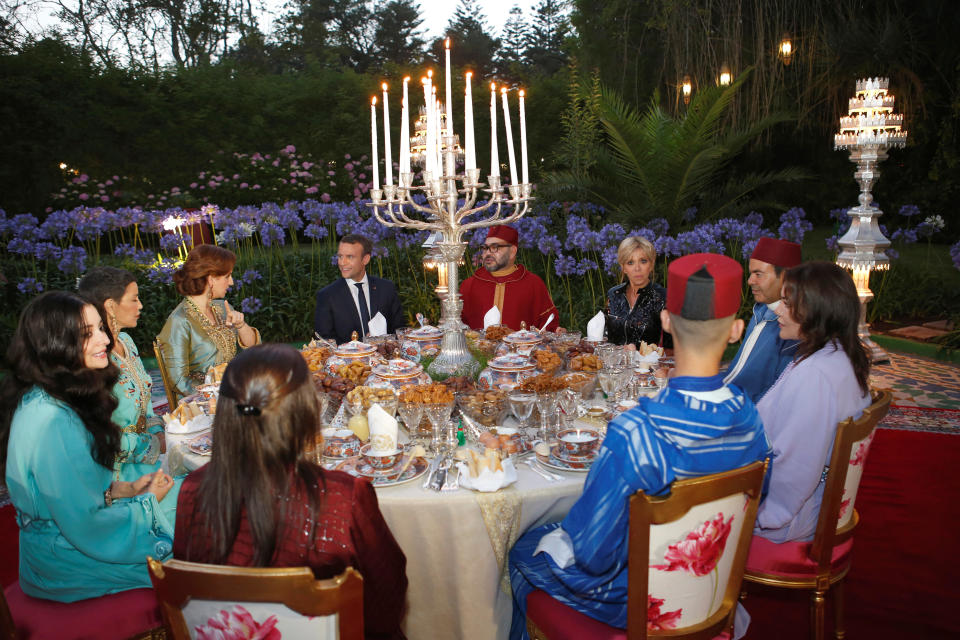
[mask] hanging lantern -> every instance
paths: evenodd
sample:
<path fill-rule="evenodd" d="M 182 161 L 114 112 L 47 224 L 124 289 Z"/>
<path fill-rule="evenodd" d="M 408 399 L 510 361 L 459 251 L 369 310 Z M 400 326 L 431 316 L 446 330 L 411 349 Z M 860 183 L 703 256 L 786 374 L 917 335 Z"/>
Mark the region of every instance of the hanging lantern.
<path fill-rule="evenodd" d="M 789 66 L 791 62 L 794 51 L 792 41 L 789 34 L 784 34 L 778 46 L 778 56 L 782 59 L 785 66 Z"/>
<path fill-rule="evenodd" d="M 689 75 L 685 75 L 682 82 L 681 86 L 681 90 L 683 97 L 684 105 L 689 104 L 692 91 L 692 83 L 691 79 Z"/>
<path fill-rule="evenodd" d="M 729 86 L 732 81 L 732 74 L 728 65 L 725 62 L 721 67 L 720 72 L 718 78 L 718 84 L 721 86 Z"/>

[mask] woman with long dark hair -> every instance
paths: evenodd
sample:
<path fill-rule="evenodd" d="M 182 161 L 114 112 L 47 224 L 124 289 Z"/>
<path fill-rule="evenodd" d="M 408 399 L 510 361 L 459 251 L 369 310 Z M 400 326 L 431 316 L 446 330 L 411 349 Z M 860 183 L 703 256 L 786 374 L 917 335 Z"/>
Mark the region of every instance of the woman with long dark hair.
<path fill-rule="evenodd" d="M 375 491 L 370 483 L 341 472 L 324 470 L 303 454 L 314 447 L 321 407 L 305 361 L 298 351 L 286 345 L 270 344 L 245 350 L 228 365 L 222 379 L 214 427 L 214 446 L 210 463 L 189 475 L 182 486 L 178 503 L 174 556 L 189 561 L 242 566 L 310 566 L 317 578 L 331 578 L 352 565 L 364 576 L 365 630 L 367 637 L 385 638 L 402 637 L 400 629 L 406 592 L 405 559 L 378 507 Z"/>
<path fill-rule="evenodd" d="M 39 295 L 24 308 L 7 354 L 11 369 L 0 386 L 0 459 L 5 460 L 5 479 L 20 527 L 20 585 L 27 595 L 68 602 L 151 585 L 144 561 L 147 555 L 163 559 L 171 554 L 173 527 L 158 505 L 174 482 L 160 470 L 129 482 L 114 480 L 114 464 L 121 447 L 121 429 L 110 420 L 117 403 L 111 391 L 119 373 L 108 357 L 113 345 L 94 306 L 73 293 L 54 291 Z"/>
<path fill-rule="evenodd" d="M 245 348 L 261 343 L 259 331 L 247 323 L 242 313 L 233 309 L 224 298 L 228 289 L 233 283 L 232 272 L 236 262 L 236 255 L 227 248 L 204 244 L 193 247 L 181 268 L 173 274 L 174 284 L 184 299 L 169 315 L 158 337 L 162 345 L 166 366 L 180 395 L 192 395 L 196 386 L 202 384 L 209 367 L 229 362 L 235 356 L 238 347 Z"/>
<path fill-rule="evenodd" d="M 823 481 L 838 423 L 849 417 L 857 418 L 870 403 L 869 378 L 870 361 L 858 335 L 860 302 L 850 274 L 834 264 L 826 262 L 808 262 L 786 271 L 782 293 L 782 303 L 777 310 L 781 338 L 800 340 L 795 357 L 757 406 L 774 453 L 769 490 L 759 509 L 755 533 L 776 543 L 813 539 L 824 487 Z"/>
<path fill-rule="evenodd" d="M 139 289 L 134 275 L 127 270 L 108 266 L 91 268 L 78 283 L 78 292 L 95 305 L 103 318 L 114 344 L 108 356 L 120 375 L 113 387 L 113 395 L 119 402 L 111 417 L 112 421 L 122 429 L 121 446 L 115 461 L 115 476 L 117 480 L 132 481 L 148 473 L 156 472 L 161 466 L 160 455 L 165 452 L 165 434 L 162 421 L 155 415 L 152 404 L 152 379 L 144 367 L 133 339 L 122 330 L 137 326 L 142 306 L 139 297 Z M 177 496 L 182 478 L 178 479 L 160 504 L 170 521 L 174 521 Z"/>

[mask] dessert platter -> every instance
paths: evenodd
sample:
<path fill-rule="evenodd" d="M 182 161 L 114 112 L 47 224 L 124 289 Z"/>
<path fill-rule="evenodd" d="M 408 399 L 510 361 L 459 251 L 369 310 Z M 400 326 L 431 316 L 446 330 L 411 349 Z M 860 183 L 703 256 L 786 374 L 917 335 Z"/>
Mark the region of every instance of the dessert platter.
<path fill-rule="evenodd" d="M 185 443 L 189 451 L 195 454 L 203 456 L 212 456 L 213 442 L 212 432 L 206 432 L 189 440 Z"/>

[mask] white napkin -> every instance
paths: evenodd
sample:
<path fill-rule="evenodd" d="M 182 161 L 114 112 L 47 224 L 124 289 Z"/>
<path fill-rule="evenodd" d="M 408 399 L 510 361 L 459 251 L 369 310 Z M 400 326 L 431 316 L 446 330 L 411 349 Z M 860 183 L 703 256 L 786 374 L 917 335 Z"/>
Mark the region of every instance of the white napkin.
<path fill-rule="evenodd" d="M 641 355 L 640 356 L 638 352 L 634 352 L 635 356 L 635 360 L 640 363 L 651 365 L 656 365 L 660 359 L 660 355 L 657 351 L 653 351 L 646 355 Z"/>
<path fill-rule="evenodd" d="M 499 310 L 495 305 L 484 315 L 483 324 L 484 330 L 489 327 L 500 324 L 501 320 L 501 314 Z"/>
<path fill-rule="evenodd" d="M 494 492 L 515 482 L 518 477 L 517 472 L 512 460 L 508 459 L 501 462 L 503 471 L 492 471 L 488 468 L 484 468 L 477 477 L 470 476 L 468 464 L 458 461 L 458 466 L 460 470 L 460 485 L 479 492 Z"/>
<path fill-rule="evenodd" d="M 183 425 L 179 420 L 173 419 L 164 425 L 167 433 L 174 434 L 185 434 L 198 432 L 212 428 L 213 416 L 209 415 L 201 415 L 189 420 Z"/>
<path fill-rule="evenodd" d="M 560 527 L 542 537 L 535 550 L 533 555 L 543 552 L 547 553 L 553 560 L 559 568 L 566 569 L 574 563 L 575 559 L 572 540 L 562 527 Z"/>
<path fill-rule="evenodd" d="M 590 340 L 598 341 L 603 339 L 605 324 L 605 317 L 603 312 L 598 312 L 587 324 L 587 338 Z"/>
<path fill-rule="evenodd" d="M 373 404 L 367 414 L 370 433 L 371 450 L 375 453 L 390 454 L 396 451 L 398 440 L 398 422 L 378 404 Z"/>
<path fill-rule="evenodd" d="M 368 336 L 379 336 L 386 335 L 387 331 L 387 323 L 385 318 L 379 310 L 368 322 L 368 330 L 369 328 Z"/>

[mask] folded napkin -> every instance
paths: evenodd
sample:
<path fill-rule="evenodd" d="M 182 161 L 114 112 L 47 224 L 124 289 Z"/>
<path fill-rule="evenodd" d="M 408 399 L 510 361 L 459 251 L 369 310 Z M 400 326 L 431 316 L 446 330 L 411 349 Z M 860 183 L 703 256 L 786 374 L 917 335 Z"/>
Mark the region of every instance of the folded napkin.
<path fill-rule="evenodd" d="M 464 462 L 458 462 L 460 473 L 459 481 L 461 486 L 480 492 L 493 492 L 516 482 L 518 475 L 512 460 L 501 461 L 502 470 L 493 471 L 489 468 L 483 468 L 477 476 L 471 476 L 468 464 Z"/>
<path fill-rule="evenodd" d="M 598 312 L 587 324 L 587 338 L 590 340 L 598 341 L 603 339 L 605 324 L 605 317 L 603 312 Z"/>
<path fill-rule="evenodd" d="M 488 327 L 500 324 L 501 320 L 501 314 L 499 309 L 494 305 L 484 316 L 483 321 L 483 326 L 485 330 Z"/>
<path fill-rule="evenodd" d="M 572 540 L 562 527 L 560 527 L 543 536 L 534 551 L 533 555 L 543 552 L 548 554 L 559 568 L 566 569 L 574 563 L 575 559 Z"/>
<path fill-rule="evenodd" d="M 641 355 L 640 356 L 638 352 L 634 352 L 634 358 L 637 363 L 641 363 L 650 365 L 654 365 L 658 363 L 660 355 L 657 351 L 653 351 L 650 353 L 645 355 Z"/>
<path fill-rule="evenodd" d="M 367 415 L 369 427 L 371 448 L 373 453 L 390 454 L 397 450 L 398 436 L 398 422 L 378 404 L 373 404 L 369 410 Z"/>
<path fill-rule="evenodd" d="M 368 322 L 368 330 L 369 328 L 368 336 L 379 336 L 386 335 L 387 331 L 387 323 L 385 318 L 379 310 Z"/>

